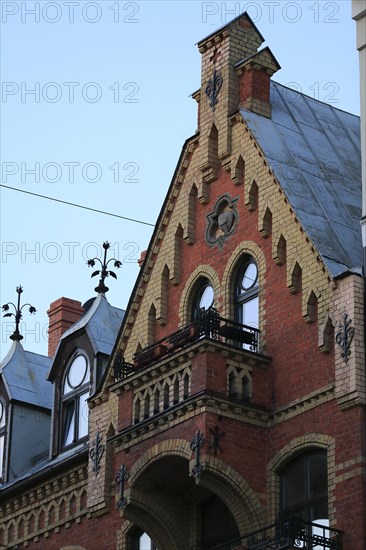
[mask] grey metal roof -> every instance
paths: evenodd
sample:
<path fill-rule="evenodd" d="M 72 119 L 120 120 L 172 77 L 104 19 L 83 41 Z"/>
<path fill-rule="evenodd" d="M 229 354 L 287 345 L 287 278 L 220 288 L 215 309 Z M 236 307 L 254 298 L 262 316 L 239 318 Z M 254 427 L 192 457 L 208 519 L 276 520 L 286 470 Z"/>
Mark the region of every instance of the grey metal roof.
<path fill-rule="evenodd" d="M 67 337 L 82 329 L 85 329 L 90 339 L 95 354 L 99 352 L 110 356 L 121 325 L 125 311 L 110 305 L 104 294 L 98 294 L 85 314 L 62 335 L 59 346 Z"/>
<path fill-rule="evenodd" d="M 360 220 L 361 216 L 361 174 L 360 121 L 359 117 L 342 111 L 275 82 L 271 81 L 272 118 L 267 118 L 246 110 L 241 110 L 241 114 L 263 151 L 302 225 L 314 243 L 333 277 L 339 276 L 350 270 L 358 271 L 363 261 Z"/>
<path fill-rule="evenodd" d="M 51 363 L 51 358 L 31 352 L 25 351 L 22 345 L 19 341 L 14 341 L 7 355 L 0 364 L 0 373 L 10 398 L 28 404 L 43 407 L 51 409 L 53 405 L 53 388 L 51 383 L 47 380 L 47 376 Z"/>

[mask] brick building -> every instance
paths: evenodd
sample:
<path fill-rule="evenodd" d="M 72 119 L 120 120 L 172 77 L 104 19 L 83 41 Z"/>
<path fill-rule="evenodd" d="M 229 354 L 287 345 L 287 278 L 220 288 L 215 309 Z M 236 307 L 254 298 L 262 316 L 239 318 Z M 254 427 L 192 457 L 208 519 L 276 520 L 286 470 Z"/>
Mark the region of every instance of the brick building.
<path fill-rule="evenodd" d="M 130 300 L 108 366 L 96 366 L 89 402 L 88 435 L 70 437 L 71 412 L 64 384 L 74 360 L 72 349 L 87 347 L 87 334 L 71 330 L 63 334 L 50 372 L 61 417 L 54 406 L 50 460 L 43 468 L 8 482 L 1 488 L 1 542 L 2 546 L 55 549 L 204 550 L 304 548 L 358 550 L 366 549 L 366 455 L 363 257 L 361 234 L 361 167 L 359 118 L 276 83 L 271 77 L 280 67 L 270 48 L 259 49 L 264 38 L 246 13 L 198 43 L 202 59 L 201 87 L 193 96 L 198 105 L 198 132 L 185 143 Z M 75 399 L 84 394 L 84 382 L 80 392 L 76 384 Z M 85 372 L 85 361 L 75 372 Z"/>

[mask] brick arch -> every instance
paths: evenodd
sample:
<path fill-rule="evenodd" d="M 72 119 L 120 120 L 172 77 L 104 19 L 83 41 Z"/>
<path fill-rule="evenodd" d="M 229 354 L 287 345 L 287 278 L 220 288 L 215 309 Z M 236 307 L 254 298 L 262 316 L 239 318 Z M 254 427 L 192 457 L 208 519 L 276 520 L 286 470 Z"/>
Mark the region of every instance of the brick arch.
<path fill-rule="evenodd" d="M 263 520 L 264 513 L 258 496 L 245 479 L 233 468 L 221 459 L 208 455 L 201 457 L 206 466 L 200 478 L 199 485 L 220 497 L 232 514 L 240 532 L 244 533 L 259 529 Z M 144 510 L 152 508 L 156 511 L 156 501 L 145 499 L 138 488 L 134 487 L 143 473 L 155 462 L 169 456 L 177 456 L 187 460 L 187 473 L 194 466 L 195 460 L 192 455 L 189 442 L 179 439 L 175 439 L 158 443 L 144 453 L 131 469 L 130 473 L 128 494 L 129 504 L 123 515 L 139 524 L 136 518 L 136 511 L 129 516 L 127 510 L 133 503 L 136 508 L 141 499 L 144 499 L 140 504 Z"/>
<path fill-rule="evenodd" d="M 323 449 L 327 451 L 328 483 L 328 494 L 329 514 L 331 522 L 335 515 L 334 500 L 335 476 L 336 476 L 335 463 L 335 439 L 331 436 L 319 433 L 312 433 L 295 438 L 282 447 L 268 463 L 267 477 L 269 502 L 269 507 L 268 514 L 270 523 L 274 521 L 279 511 L 280 490 L 279 483 L 279 471 L 294 458 L 299 455 L 313 449 Z"/>
<path fill-rule="evenodd" d="M 129 550 L 129 543 L 131 543 L 131 536 L 135 530 L 140 529 L 148 534 L 154 541 L 158 548 L 173 550 L 179 550 L 184 542 L 185 538 L 181 532 L 179 521 L 169 507 L 161 503 L 155 498 L 151 497 L 150 493 L 138 490 L 129 490 L 125 493 L 128 499 L 128 505 L 124 510 L 123 517 L 130 521 L 130 529 L 125 534 L 121 548 L 125 548 Z"/>
<path fill-rule="evenodd" d="M 221 298 L 221 290 L 220 281 L 217 272 L 210 265 L 203 264 L 196 267 L 189 277 L 181 295 L 179 310 L 180 325 L 184 325 L 191 321 L 190 314 L 192 295 L 196 285 L 200 278 L 205 277 L 209 279 L 213 286 L 216 306 L 217 308 Z"/>
<path fill-rule="evenodd" d="M 191 458 L 192 452 L 190 448 L 190 443 L 187 441 L 179 439 L 171 439 L 158 443 L 146 451 L 135 463 L 131 469 L 129 479 L 129 483 L 131 487 L 137 481 L 139 477 L 150 465 L 164 457 L 169 456 L 179 456 L 188 460 Z"/>
<path fill-rule="evenodd" d="M 209 455 L 201 457 L 205 464 L 205 468 L 200 478 L 199 485 L 208 489 L 214 494 L 218 495 L 228 508 L 232 515 L 238 527 L 240 533 L 247 533 L 260 528 L 264 517 L 264 512 L 258 496 L 241 474 L 221 459 Z"/>
<path fill-rule="evenodd" d="M 253 257 L 256 262 L 258 270 L 259 288 L 259 324 L 263 336 L 263 331 L 265 316 L 265 292 L 264 294 L 266 271 L 266 264 L 264 254 L 261 248 L 256 244 L 250 241 L 242 241 L 233 252 L 226 266 L 223 276 L 222 285 L 224 296 L 224 305 L 223 316 L 229 318 L 233 318 L 234 314 L 233 291 L 233 286 L 237 268 L 242 257 L 249 255 Z M 262 336 L 261 341 L 263 346 L 264 341 Z"/>

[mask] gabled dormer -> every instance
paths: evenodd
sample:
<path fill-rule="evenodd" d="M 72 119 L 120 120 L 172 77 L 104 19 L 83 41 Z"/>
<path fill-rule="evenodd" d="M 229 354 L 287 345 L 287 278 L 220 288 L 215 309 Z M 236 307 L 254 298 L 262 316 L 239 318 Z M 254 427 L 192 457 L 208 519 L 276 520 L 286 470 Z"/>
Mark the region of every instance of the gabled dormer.
<path fill-rule="evenodd" d="M 53 412 L 51 453 L 52 457 L 76 447 L 84 447 L 88 440 L 88 399 L 97 390 L 106 368 L 109 356 L 111 352 L 123 318 L 124 311 L 110 305 L 104 294 L 100 293 L 97 297 L 88 300 L 83 307 L 84 313 L 81 318 L 67 329 L 62 335 L 57 346 L 48 379 L 54 384 L 54 394 L 55 406 Z M 54 317 L 54 309 L 57 308 L 59 317 L 63 317 L 59 300 L 51 304 L 49 312 L 50 319 Z"/>
<path fill-rule="evenodd" d="M 46 379 L 51 362 L 49 357 L 27 351 L 23 347 L 21 341 L 23 337 L 19 331 L 19 324 L 22 317 L 22 310 L 25 306 L 29 306 L 29 313 L 35 313 L 35 308 L 29 304 L 19 305 L 23 289 L 19 285 L 16 290 L 18 295 L 17 306 L 11 302 L 3 306 L 4 316 L 15 318 L 15 329 L 10 338 L 13 342 L 9 352 L 0 364 L 0 484 L 8 482 L 19 476 L 36 465 L 49 454 L 51 415 L 53 404 L 52 386 Z"/>

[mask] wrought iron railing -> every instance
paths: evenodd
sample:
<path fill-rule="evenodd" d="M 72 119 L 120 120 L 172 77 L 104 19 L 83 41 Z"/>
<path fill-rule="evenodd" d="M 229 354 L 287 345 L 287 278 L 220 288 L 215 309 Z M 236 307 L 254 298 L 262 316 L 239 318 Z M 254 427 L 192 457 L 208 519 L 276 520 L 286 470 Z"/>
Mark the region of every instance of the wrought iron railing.
<path fill-rule="evenodd" d="M 203 338 L 207 338 L 216 341 L 221 342 L 256 353 L 258 352 L 259 330 L 253 327 L 235 322 L 220 316 L 215 308 L 206 309 L 202 308 L 199 312 L 195 321 L 178 330 L 148 347 L 135 354 L 134 363 L 127 363 L 122 356 L 117 356 L 114 365 L 114 376 L 116 381 L 124 379 L 141 369 L 146 367 L 168 354 L 183 348 L 190 344 Z"/>
<path fill-rule="evenodd" d="M 343 532 L 333 528 L 316 523 L 309 523 L 294 517 L 283 521 L 278 521 L 273 524 L 255 532 L 239 537 L 228 537 L 202 545 L 193 547 L 191 550 L 293 550 L 297 549 L 310 550 L 342 550 L 343 546 L 342 538 Z"/>

